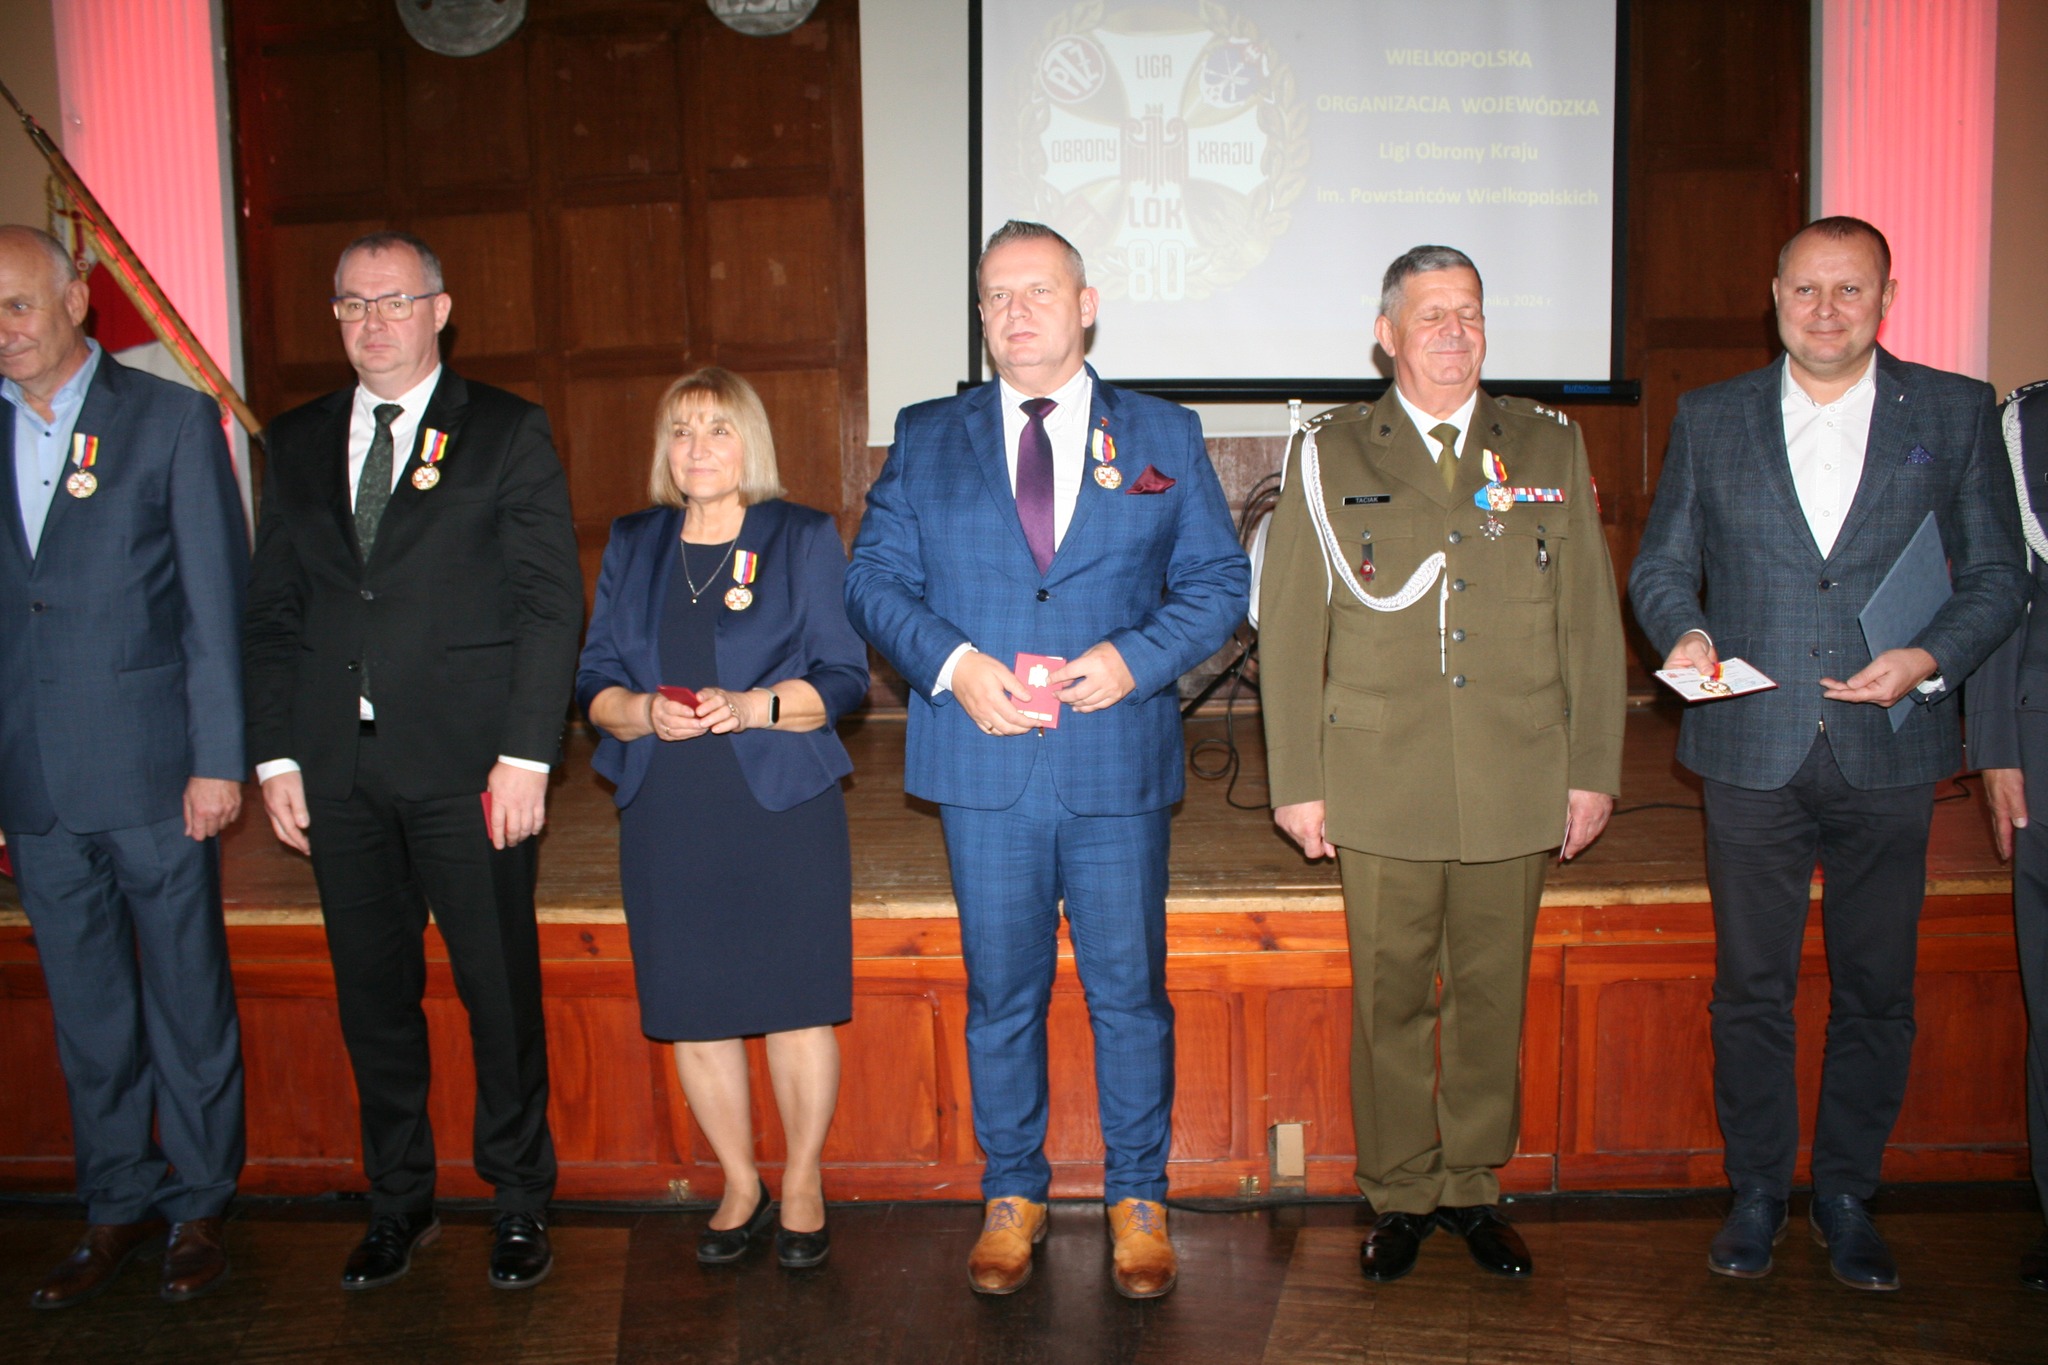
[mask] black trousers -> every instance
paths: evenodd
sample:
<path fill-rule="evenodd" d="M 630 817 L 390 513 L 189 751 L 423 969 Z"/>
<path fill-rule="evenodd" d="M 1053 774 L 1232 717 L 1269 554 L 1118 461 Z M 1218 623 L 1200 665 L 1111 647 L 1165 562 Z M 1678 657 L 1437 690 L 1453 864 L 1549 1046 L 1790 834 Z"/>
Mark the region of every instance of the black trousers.
<path fill-rule="evenodd" d="M 372 1214 L 417 1212 L 431 1207 L 437 1163 L 428 1110 L 431 1055 L 423 999 L 427 975 L 423 939 L 429 908 L 447 946 L 457 992 L 468 1013 L 476 1083 L 472 1157 L 478 1174 L 493 1185 L 502 1212 L 540 1212 L 554 1192 L 556 1160 L 546 1112 L 549 1091 L 534 896 L 537 862 L 534 839 L 502 851 L 491 848 L 478 794 L 422 801 L 402 799 L 393 792 L 374 736 L 360 742 L 355 791 L 342 801 L 309 798 L 312 856 L 335 974 L 340 1020 L 358 1091 L 365 1168 L 372 1187 Z"/>
<path fill-rule="evenodd" d="M 1934 784 L 1863 791 L 1849 786 L 1822 731 L 1799 770 L 1785 787 L 1762 792 L 1706 781 L 1707 868 L 1716 930 L 1716 977 L 1711 1008 L 1716 1104 L 1725 1145 L 1725 1170 L 1733 1188 L 1759 1187 L 1780 1198 L 1790 1193 L 1798 1141 L 1794 1005 L 1815 860 L 1825 876 L 1822 908 L 1831 1002 L 1810 1166 L 1816 1194 L 1870 1196 L 1879 1182 L 1882 1154 L 1903 1099 L 1914 1033 L 1913 987 Z"/>
<path fill-rule="evenodd" d="M 2048 755 L 2048 713 L 2021 712 L 2020 725 L 2030 819 L 2028 827 L 2015 832 L 2014 875 L 2015 939 L 2029 1023 L 2026 1068 L 2026 1085 L 2032 1173 L 2044 1210 L 2048 1210 L 2048 762 L 2036 762 L 2037 756 Z"/>

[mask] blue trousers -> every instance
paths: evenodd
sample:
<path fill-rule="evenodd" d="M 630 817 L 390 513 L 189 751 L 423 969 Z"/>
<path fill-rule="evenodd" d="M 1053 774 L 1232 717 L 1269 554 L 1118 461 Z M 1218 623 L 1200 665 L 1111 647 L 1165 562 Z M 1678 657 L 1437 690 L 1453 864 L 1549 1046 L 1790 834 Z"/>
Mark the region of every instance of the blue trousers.
<path fill-rule="evenodd" d="M 968 977 L 967 1043 L 976 1138 L 985 1156 L 984 1199 L 1018 1196 L 1041 1202 L 1047 1199 L 1052 1171 L 1043 1151 L 1048 1107 L 1046 1021 L 1056 969 L 1059 905 L 1063 898 L 1092 1027 L 1100 1125 L 1106 1151 L 1104 1201 L 1165 1199 L 1174 1083 L 1173 1011 L 1165 989 L 1165 910 L 1170 808 L 1119 816 L 1076 816 L 1060 803 L 1048 763 L 1041 756 L 1019 801 L 1004 811 L 941 807 Z"/>
<path fill-rule="evenodd" d="M 139 1223 L 154 1212 L 175 1222 L 217 1216 L 232 1198 L 244 1158 L 244 1095 L 239 1030 L 219 895 L 217 841 L 195 842 L 184 835 L 182 816 L 154 824 L 84 836 L 56 826 L 40 835 L 9 833 L 10 850 L 50 996 L 61 1063 L 69 1091 L 78 1186 L 90 1223 Z"/>

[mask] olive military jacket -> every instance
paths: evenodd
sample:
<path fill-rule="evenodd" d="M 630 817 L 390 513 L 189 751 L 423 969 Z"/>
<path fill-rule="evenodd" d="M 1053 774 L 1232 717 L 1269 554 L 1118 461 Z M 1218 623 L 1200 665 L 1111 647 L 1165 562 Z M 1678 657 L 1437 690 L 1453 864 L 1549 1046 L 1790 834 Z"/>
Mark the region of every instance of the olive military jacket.
<path fill-rule="evenodd" d="M 1290 445 L 1285 487 L 1271 524 L 1260 592 L 1260 680 L 1273 806 L 1324 800 L 1328 841 L 1342 847 L 1411 860 L 1499 861 L 1558 846 L 1565 831 L 1568 788 L 1618 794 L 1625 706 L 1624 643 L 1614 579 L 1580 430 L 1563 415 L 1521 399 L 1479 393 L 1453 491 L 1447 491 L 1425 440 L 1393 396 L 1320 414 Z M 1303 442 L 1313 437 L 1321 467 L 1321 499 L 1338 549 L 1369 596 L 1392 599 L 1436 550 L 1446 555 L 1444 569 L 1402 610 L 1376 611 L 1360 602 L 1325 555 L 1303 477 Z M 1525 501 L 1491 512 L 1473 500 L 1485 487 L 1488 452 L 1511 488 L 1560 490 L 1563 501 Z"/>

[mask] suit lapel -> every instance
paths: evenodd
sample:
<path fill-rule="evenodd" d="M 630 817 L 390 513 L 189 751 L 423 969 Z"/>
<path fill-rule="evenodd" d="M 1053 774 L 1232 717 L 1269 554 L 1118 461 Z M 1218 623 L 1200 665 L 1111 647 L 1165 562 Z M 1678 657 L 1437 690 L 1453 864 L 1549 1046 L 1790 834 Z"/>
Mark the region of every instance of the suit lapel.
<path fill-rule="evenodd" d="M 19 503 L 14 457 L 15 410 L 11 404 L 0 403 L 0 518 L 6 522 L 8 542 L 26 570 L 34 562 L 28 546 Z"/>
<path fill-rule="evenodd" d="M 79 435 L 102 437 L 102 443 L 95 476 L 103 483 L 120 475 L 118 463 L 123 454 L 116 429 L 119 408 L 117 364 L 102 351 L 73 429 L 74 440 Z M 77 499 L 70 496 L 60 481 L 46 516 L 36 558 L 69 519 Z M 67 478 L 71 467 L 68 452 L 58 474 L 61 481 Z"/>
<path fill-rule="evenodd" d="M 1749 437 L 1743 448 L 1756 453 L 1762 483 L 1769 491 L 1799 542 L 1807 547 L 1817 561 L 1822 558 L 1801 505 L 1793 480 L 1785 437 L 1782 392 L 1785 360 L 1759 372 L 1744 413 Z"/>
<path fill-rule="evenodd" d="M 991 380 L 966 398 L 964 417 L 972 456 L 979 466 L 990 495 L 998 510 L 998 520 L 1004 523 L 1016 549 L 1036 577 L 1036 565 L 1016 511 L 1016 501 L 1009 477 L 1003 417 L 1000 407 L 1000 380 Z"/>
<path fill-rule="evenodd" d="M 1375 463 L 1383 472 L 1405 482 L 1437 506 L 1447 509 L 1456 501 L 1454 494 L 1445 487 L 1441 473 L 1427 443 L 1391 387 L 1373 410 L 1367 443 Z M 1468 471 L 1460 470 L 1461 486 Z"/>
<path fill-rule="evenodd" d="M 648 597 L 645 636 L 654 655 L 656 675 L 659 682 L 661 627 L 676 559 L 681 555 L 680 534 L 683 510 L 670 508 L 656 521 L 654 531 L 658 540 L 653 552 L 652 585 Z"/>
<path fill-rule="evenodd" d="M 357 391 L 353 387 L 339 393 L 331 410 L 322 416 L 320 428 L 312 443 L 320 462 L 318 480 L 344 548 L 344 555 L 361 568 L 361 555 L 354 524 L 349 469 L 350 425 Z"/>
<path fill-rule="evenodd" d="M 1104 431 L 1114 440 L 1117 435 L 1115 420 L 1120 408 L 1117 390 L 1103 383 L 1090 367 L 1093 394 L 1087 434 L 1083 441 L 1083 468 L 1074 506 L 1065 534 L 1061 539 L 1048 575 L 1080 540 L 1080 535 L 1092 512 L 1103 500 L 1116 494 L 1094 482 L 1092 466 L 1096 463 L 1088 454 L 1088 443 L 1096 430 Z M 1133 470 L 1119 466 L 1119 471 L 1127 480 L 1137 477 Z"/>
<path fill-rule="evenodd" d="M 1830 559 L 1848 545 L 1886 495 L 1898 471 L 1910 429 L 1912 405 L 1902 377 L 1890 356 L 1880 348 L 1877 354 L 1874 381 L 1876 391 L 1858 487 L 1836 539 Z"/>

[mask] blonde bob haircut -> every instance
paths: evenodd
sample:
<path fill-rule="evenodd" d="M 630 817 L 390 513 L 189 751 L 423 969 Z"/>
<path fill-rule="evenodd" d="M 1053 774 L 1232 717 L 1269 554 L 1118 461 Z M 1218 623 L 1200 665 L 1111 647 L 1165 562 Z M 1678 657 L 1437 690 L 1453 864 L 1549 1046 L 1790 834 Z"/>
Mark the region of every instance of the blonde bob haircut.
<path fill-rule="evenodd" d="M 681 509 L 688 502 L 671 473 L 668 457 L 672 422 L 682 409 L 704 409 L 731 422 L 740 436 L 742 460 L 739 496 L 743 507 L 783 496 L 770 424 L 758 393 L 745 379 L 719 366 L 701 368 L 672 382 L 659 401 L 654 429 L 654 453 L 648 485 L 650 499 L 657 505 Z"/>

